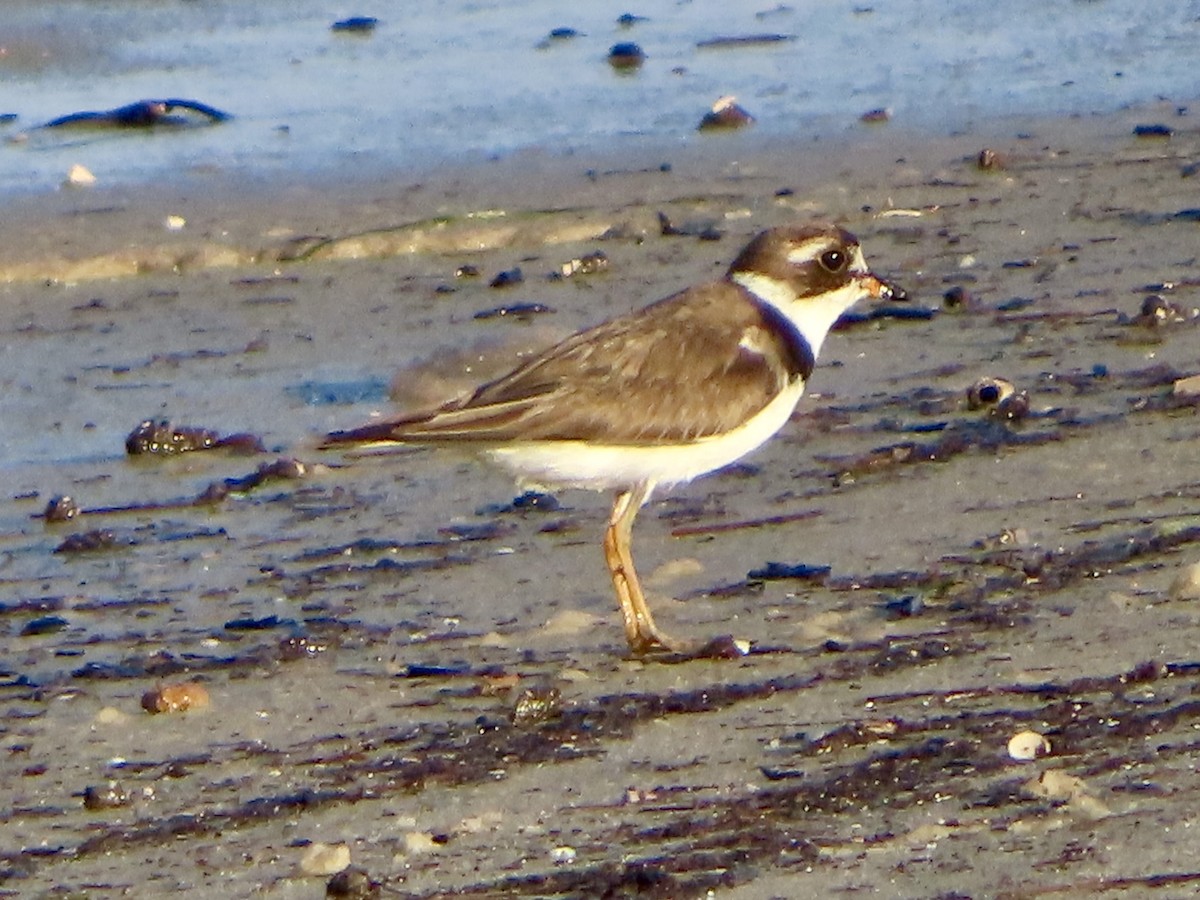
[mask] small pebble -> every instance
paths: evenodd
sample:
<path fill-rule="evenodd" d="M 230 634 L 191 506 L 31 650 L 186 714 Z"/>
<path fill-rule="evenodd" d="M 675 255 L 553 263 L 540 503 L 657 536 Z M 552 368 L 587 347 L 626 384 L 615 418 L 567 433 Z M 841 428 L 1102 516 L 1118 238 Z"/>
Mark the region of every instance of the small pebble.
<path fill-rule="evenodd" d="M 51 498 L 44 511 L 44 518 L 47 523 L 59 523 L 72 520 L 82 512 L 78 504 L 72 497 L 65 495 L 60 495 Z"/>
<path fill-rule="evenodd" d="M 380 22 L 377 18 L 368 16 L 354 16 L 334 22 L 330 27 L 332 31 L 343 33 L 368 34 L 374 31 Z"/>
<path fill-rule="evenodd" d="M 1026 730 L 1013 735 L 1008 742 L 1007 749 L 1009 756 L 1013 759 L 1019 761 L 1030 761 L 1049 754 L 1051 750 L 1050 742 L 1040 733 L 1030 730 Z"/>
<path fill-rule="evenodd" d="M 559 277 L 567 278 L 577 275 L 588 275 L 607 270 L 609 261 L 604 251 L 596 251 L 572 259 L 560 266 Z"/>
<path fill-rule="evenodd" d="M 332 875 L 348 868 L 351 861 L 350 847 L 344 843 L 330 845 L 319 842 L 315 842 L 308 845 L 305 849 L 299 864 L 302 874 L 310 876 L 321 876 Z"/>
<path fill-rule="evenodd" d="M 731 635 L 716 636 L 698 649 L 695 653 L 695 657 L 699 659 L 719 659 L 726 660 L 737 659 L 749 655 L 752 649 L 752 643 L 749 639 L 741 638 L 736 638 Z"/>
<path fill-rule="evenodd" d="M 84 166 L 79 164 L 74 164 L 69 171 L 66 179 L 63 183 L 65 187 L 82 188 L 94 186 L 97 181 L 96 176 Z"/>
<path fill-rule="evenodd" d="M 410 831 L 403 836 L 404 853 L 411 855 L 432 852 L 440 848 L 438 842 L 432 834 L 427 832 Z"/>
<path fill-rule="evenodd" d="M 891 598 L 884 602 L 883 607 L 886 614 L 893 618 L 906 618 L 920 615 L 924 610 L 923 598 L 918 595 L 910 594 L 899 597 Z"/>
<path fill-rule="evenodd" d="M 322 642 L 315 641 L 302 635 L 294 635 L 281 639 L 277 645 L 277 650 L 280 660 L 288 662 L 306 659 L 315 659 L 328 650 L 328 645 Z"/>
<path fill-rule="evenodd" d="M 979 379 L 970 386 L 967 391 L 967 401 L 969 409 L 974 410 L 994 406 L 1015 393 L 1015 387 L 1008 379 L 986 376 Z"/>
<path fill-rule="evenodd" d="M 53 551 L 57 554 L 63 554 L 86 553 L 114 549 L 117 545 L 117 539 L 115 533 L 108 529 L 94 529 L 89 531 L 68 535 Z"/>
<path fill-rule="evenodd" d="M 512 719 L 514 725 L 518 727 L 529 727 L 557 717 L 561 712 L 561 693 L 554 687 L 530 687 L 521 692 L 513 706 Z"/>
<path fill-rule="evenodd" d="M 1142 124 L 1134 127 L 1133 134 L 1138 137 L 1145 138 L 1169 138 L 1173 136 L 1173 129 L 1164 124 Z"/>
<path fill-rule="evenodd" d="M 513 269 L 502 271 L 495 276 L 490 283 L 490 287 L 495 288 L 504 288 L 513 286 L 522 283 L 524 279 L 522 271 L 519 267 L 514 267 Z"/>
<path fill-rule="evenodd" d="M 181 712 L 206 708 L 210 705 L 210 697 L 204 685 L 194 682 L 183 682 L 170 685 L 165 685 L 145 693 L 140 700 L 142 708 L 152 714 Z"/>
<path fill-rule="evenodd" d="M 1173 394 L 1178 397 L 1187 397 L 1200 395 L 1200 375 L 1192 375 L 1175 381 L 1173 387 Z"/>
<path fill-rule="evenodd" d="M 216 446 L 220 436 L 214 431 L 198 427 L 176 426 L 167 419 L 148 419 L 142 421 L 126 436 L 125 447 L 128 455 L 154 454 L 167 455 L 198 450 L 210 449 Z"/>
<path fill-rule="evenodd" d="M 645 54 L 638 44 L 630 42 L 620 42 L 611 47 L 607 58 L 610 65 L 613 69 L 620 71 L 628 71 L 640 68 L 646 59 Z"/>
<path fill-rule="evenodd" d="M 714 104 L 709 112 L 704 115 L 698 126 L 699 131 L 736 129 L 755 123 L 754 117 L 736 102 L 736 98 L 732 96 L 726 96 L 718 99 Z"/>
<path fill-rule="evenodd" d="M 109 781 L 105 785 L 99 786 L 90 785 L 83 791 L 83 804 L 85 809 L 92 811 L 118 808 L 128 805 L 130 798 L 128 793 L 115 781 Z"/>
<path fill-rule="evenodd" d="M 1006 166 L 1004 158 L 995 151 L 989 148 L 983 148 L 979 152 L 976 158 L 976 163 L 978 168 L 985 171 L 996 171 L 1003 170 Z"/>
<path fill-rule="evenodd" d="M 747 578 L 751 580 L 769 580 L 790 579 L 813 580 L 822 579 L 830 573 L 831 567 L 827 565 L 813 565 L 805 563 L 792 564 L 774 561 L 769 561 L 760 567 L 747 572 Z"/>
<path fill-rule="evenodd" d="M 1132 324 L 1149 327 L 1156 327 L 1183 323 L 1195 317 L 1195 310 L 1189 310 L 1179 303 L 1170 300 L 1159 294 L 1151 294 L 1144 298 L 1138 315 L 1131 320 Z"/>
<path fill-rule="evenodd" d="M 563 865 L 571 863 L 575 861 L 577 854 L 576 850 L 572 847 L 566 846 L 560 846 L 552 849 L 550 854 L 552 862 L 557 865 Z"/>
<path fill-rule="evenodd" d="M 1200 599 L 1200 561 L 1184 567 L 1177 573 L 1169 588 L 1168 594 L 1171 600 L 1193 600 Z M 1197 385 L 1197 390 L 1200 391 L 1200 385 Z"/>
<path fill-rule="evenodd" d="M 537 491 L 527 490 L 513 499 L 510 508 L 515 511 L 526 511 L 555 512 L 562 508 L 556 497 L 550 494 Z"/>
<path fill-rule="evenodd" d="M 676 224 L 667 214 L 660 211 L 658 217 L 660 228 L 660 233 L 664 236 L 695 236 L 702 240 L 721 240 L 722 233 L 715 220 L 708 219 L 687 221 L 681 224 Z"/>
<path fill-rule="evenodd" d="M 331 898 L 347 898 L 347 900 L 364 900 L 380 896 L 381 884 L 372 880 L 366 871 L 357 867 L 350 867 L 332 876 L 326 885 L 325 896 Z"/>
<path fill-rule="evenodd" d="M 946 290 L 943 295 L 943 304 L 948 309 L 962 309 L 971 307 L 974 303 L 974 298 L 971 293 L 961 286 L 957 285 Z"/>
<path fill-rule="evenodd" d="M 67 619 L 53 614 L 36 618 L 26 623 L 20 630 L 20 635 L 24 637 L 51 634 L 64 630 L 70 625 Z"/>

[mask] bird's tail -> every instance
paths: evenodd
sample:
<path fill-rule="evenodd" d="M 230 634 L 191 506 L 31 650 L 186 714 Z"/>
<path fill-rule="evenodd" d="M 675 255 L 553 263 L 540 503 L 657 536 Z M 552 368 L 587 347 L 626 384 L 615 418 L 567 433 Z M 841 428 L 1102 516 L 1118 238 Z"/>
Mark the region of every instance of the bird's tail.
<path fill-rule="evenodd" d="M 343 431 L 337 431 L 327 434 L 318 449 L 329 449 L 351 445 L 361 447 L 394 445 L 405 442 L 402 437 L 403 427 L 394 418 Z"/>

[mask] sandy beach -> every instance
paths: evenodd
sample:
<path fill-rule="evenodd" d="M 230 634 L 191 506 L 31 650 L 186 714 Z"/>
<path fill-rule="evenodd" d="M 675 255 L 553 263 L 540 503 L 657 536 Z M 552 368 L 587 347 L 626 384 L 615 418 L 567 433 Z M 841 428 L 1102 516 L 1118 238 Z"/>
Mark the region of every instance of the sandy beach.
<path fill-rule="evenodd" d="M 394 178 L 239 185 L 196 172 L 170 187 L 78 190 L 16 200 L 0 225 L 1 414 L 6 489 L 0 497 L 0 742 L 0 896 L 320 897 L 347 853 L 362 897 L 1115 897 L 1191 895 L 1200 879 L 1194 848 L 1200 578 L 1199 369 L 1200 129 L 1169 104 L 1101 117 L 1000 123 L 994 133 L 929 140 L 886 124 L 840 144 L 724 138 L 682 149 L 549 159 L 529 151 L 475 167 Z M 609 498 L 575 491 L 524 503 L 507 477 L 467 457 L 421 451 L 355 459 L 315 450 L 320 434 L 453 393 L 555 338 L 716 275 L 758 229 L 812 218 L 833 219 L 859 235 L 871 266 L 909 291 L 908 313 L 850 321 L 831 336 L 794 422 L 743 464 L 654 499 L 639 518 L 634 547 L 661 625 L 692 638 L 731 634 L 752 644 L 738 660 L 629 659 L 599 549 Z M 247 438 L 205 451 L 128 457 L 125 438 L 145 419 Z M 146 693 L 185 684 L 207 696 L 189 711 L 145 712 Z M 968 390 L 983 377 L 1010 381 L 1018 401 L 968 403 Z M 603 271 L 550 277 L 599 250 Z M 1022 761 L 1008 743 L 1024 731 L 1046 738 Z M 66 495 L 80 511 L 49 523 L 47 505 Z M 1135 138 L 1135 125 L 1166 123 L 1170 138 Z M 491 288 L 495 275 L 520 267 L 522 283 Z M 301 862 L 321 843 L 335 862 Z"/>

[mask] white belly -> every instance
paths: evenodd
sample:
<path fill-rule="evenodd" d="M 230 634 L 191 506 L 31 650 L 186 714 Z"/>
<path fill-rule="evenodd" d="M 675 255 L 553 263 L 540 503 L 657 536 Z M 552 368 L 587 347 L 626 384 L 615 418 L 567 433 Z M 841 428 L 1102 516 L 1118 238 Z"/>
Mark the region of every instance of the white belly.
<path fill-rule="evenodd" d="M 532 442 L 514 444 L 485 451 L 488 458 L 515 474 L 522 484 L 549 487 L 570 487 L 597 490 L 619 489 L 641 484 L 680 484 L 728 465 L 760 446 L 788 422 L 804 390 L 803 380 L 797 379 L 755 416 L 734 430 L 678 445 L 608 445 L 577 441 Z"/>

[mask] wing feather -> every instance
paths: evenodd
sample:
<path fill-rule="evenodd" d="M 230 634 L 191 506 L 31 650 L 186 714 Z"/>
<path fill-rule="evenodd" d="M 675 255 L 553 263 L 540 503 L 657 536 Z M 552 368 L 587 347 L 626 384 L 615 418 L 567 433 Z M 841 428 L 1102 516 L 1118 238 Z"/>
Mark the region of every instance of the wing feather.
<path fill-rule="evenodd" d="M 794 346 L 799 334 L 781 334 L 779 318 L 734 283 L 719 282 L 686 290 L 634 313 L 582 331 L 465 397 L 424 415 L 409 416 L 330 436 L 330 442 L 358 441 L 507 443 L 522 441 L 584 441 L 624 445 L 644 445 L 691 440 L 732 430 L 765 406 L 792 379 L 806 375 Z"/>

